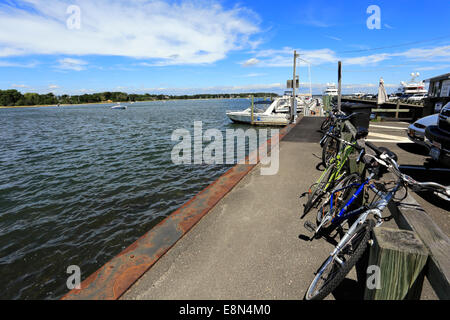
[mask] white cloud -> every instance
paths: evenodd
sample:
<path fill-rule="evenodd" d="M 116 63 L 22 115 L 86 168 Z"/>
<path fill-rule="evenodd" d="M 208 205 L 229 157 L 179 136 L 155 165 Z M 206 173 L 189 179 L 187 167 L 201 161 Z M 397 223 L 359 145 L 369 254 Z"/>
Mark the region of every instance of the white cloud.
<path fill-rule="evenodd" d="M 441 61 L 450 61 L 450 45 L 446 45 L 448 46 L 443 46 L 431 48 L 414 48 L 401 53 L 393 54 L 393 56 L 399 56 L 407 58 L 412 60 Z"/>
<path fill-rule="evenodd" d="M 450 64 L 445 64 L 447 65 L 439 65 L 423 67 L 416 68 L 417 71 L 424 71 L 441 70 L 446 70 L 450 69 Z"/>
<path fill-rule="evenodd" d="M 14 62 L 8 61 L 0 60 L 0 67 L 11 67 L 28 68 L 34 68 L 38 64 L 37 62 L 21 63 Z"/>
<path fill-rule="evenodd" d="M 342 59 L 343 64 L 352 65 L 362 65 L 375 64 L 384 60 L 389 59 L 390 55 L 385 53 L 381 53 L 383 54 L 377 54 L 365 56 L 356 57 L 350 58 L 346 58 Z"/>
<path fill-rule="evenodd" d="M 329 63 L 335 63 L 340 60 L 346 65 L 357 65 L 361 66 L 372 65 L 376 65 L 381 62 L 387 60 L 397 57 L 403 58 L 414 61 L 450 61 L 450 46 L 442 46 L 431 48 L 414 48 L 403 52 L 381 53 L 351 57 L 339 57 L 336 52 L 328 48 L 313 50 L 308 50 L 296 49 L 300 55 L 299 66 L 306 65 L 301 59 L 305 60 L 314 65 L 319 65 Z M 271 49 L 258 51 L 254 52 L 255 57 L 247 60 L 241 64 L 244 66 L 273 67 L 291 67 L 293 62 L 293 54 L 294 48 L 286 47 L 281 49 Z"/>
<path fill-rule="evenodd" d="M 124 0 L 99 0 L 95 1 L 81 0 L 22 0 L 18 3 L 33 7 L 33 11 L 26 11 L 14 6 L 6 4 L 1 5 L 0 18 L 0 56 L 39 54 L 82 55 L 112 55 L 155 60 L 159 65 L 178 64 L 196 64 L 211 63 L 224 58 L 229 51 L 256 45 L 249 38 L 259 32 L 258 16 L 251 11 L 237 6 L 227 10 L 217 3 L 183 0 L 166 4 L 162 1 Z M 67 29 L 66 22 L 69 16 L 66 12 L 67 6 L 77 4 L 81 9 L 81 29 Z"/>
<path fill-rule="evenodd" d="M 267 84 L 247 84 L 231 86 L 222 86 L 200 87 L 189 87 L 167 88 L 137 88 L 134 90 L 130 89 L 131 91 L 141 93 L 166 94 L 174 95 L 191 94 L 205 94 L 210 93 L 214 94 L 219 93 L 228 93 L 251 92 L 281 92 L 285 89 L 285 84 L 279 83 L 269 83 Z"/>
<path fill-rule="evenodd" d="M 247 60 L 241 65 L 246 66 L 250 66 L 258 64 L 260 61 L 258 59 L 254 58 L 251 58 Z"/>
<path fill-rule="evenodd" d="M 29 88 L 29 87 L 28 85 L 20 84 L 12 84 L 11 87 L 14 88 Z"/>
<path fill-rule="evenodd" d="M 250 73 L 243 76 L 246 77 L 258 77 L 265 76 L 268 74 L 264 73 Z"/>
<path fill-rule="evenodd" d="M 281 94 L 286 90 L 285 83 L 263 83 L 261 84 L 247 84 L 232 86 L 191 87 L 175 87 L 169 88 L 165 87 L 145 88 L 128 88 L 130 92 L 139 93 L 167 94 L 172 95 L 197 94 L 206 94 L 210 93 L 215 94 L 219 94 L 223 93 L 226 94 L 248 92 L 273 92 Z M 347 94 L 357 92 L 377 92 L 378 88 L 378 83 L 377 81 L 373 83 L 345 84 L 342 85 L 343 94 Z M 327 83 L 311 83 L 313 94 L 320 94 L 327 87 Z M 299 91 L 301 93 L 309 93 L 309 83 L 301 81 Z M 394 89 L 398 88 L 399 84 L 393 84 L 385 83 L 386 89 Z"/>
<path fill-rule="evenodd" d="M 293 60 L 293 54 L 294 48 L 287 47 L 277 50 L 273 49 L 263 50 L 256 52 L 256 58 L 252 58 L 242 63 L 243 66 L 251 66 L 256 65 L 260 67 L 288 67 L 292 66 Z M 334 62 L 338 61 L 335 54 L 331 49 L 320 49 L 316 50 L 297 50 L 298 53 L 300 53 L 300 58 L 307 61 L 312 64 L 316 64 L 316 65 L 325 63 Z M 305 61 L 299 60 L 298 64 L 302 66 L 306 65 Z"/>
<path fill-rule="evenodd" d="M 50 89 L 57 89 L 61 87 L 55 84 L 52 84 L 47 87 Z"/>
<path fill-rule="evenodd" d="M 338 41 L 342 41 L 342 39 L 334 36 L 326 36 L 327 38 Z"/>
<path fill-rule="evenodd" d="M 79 59 L 67 58 L 62 59 L 58 60 L 59 65 L 57 65 L 58 70 L 59 69 L 68 70 L 80 71 L 86 69 L 87 62 Z"/>

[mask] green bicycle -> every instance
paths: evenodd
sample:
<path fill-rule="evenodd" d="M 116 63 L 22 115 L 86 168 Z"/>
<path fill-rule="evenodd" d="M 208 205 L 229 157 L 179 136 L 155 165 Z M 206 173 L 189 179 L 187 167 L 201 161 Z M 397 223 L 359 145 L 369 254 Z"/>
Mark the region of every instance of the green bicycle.
<path fill-rule="evenodd" d="M 350 168 L 349 159 L 352 154 L 354 154 L 357 149 L 357 140 L 367 135 L 366 131 L 359 131 L 356 136 L 356 141 L 350 142 L 343 139 L 338 139 L 341 146 L 343 146 L 335 156 L 329 160 L 329 164 L 316 182 L 309 189 L 307 193 L 307 201 L 304 207 L 302 218 L 335 186 L 335 184 L 345 178 L 351 172 Z"/>

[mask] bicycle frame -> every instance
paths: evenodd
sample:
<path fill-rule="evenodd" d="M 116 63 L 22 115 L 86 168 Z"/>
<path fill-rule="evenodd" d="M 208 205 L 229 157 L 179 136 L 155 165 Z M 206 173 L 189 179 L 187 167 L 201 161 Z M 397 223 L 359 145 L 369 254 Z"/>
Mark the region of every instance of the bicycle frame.
<path fill-rule="evenodd" d="M 346 145 L 342 152 L 342 156 L 340 152 L 336 157 L 337 164 L 336 165 L 335 170 L 328 181 L 325 187 L 325 190 L 327 190 L 331 183 L 335 181 L 340 179 L 345 173 L 340 174 L 350 155 L 353 151 L 354 147 L 351 145 Z"/>
<path fill-rule="evenodd" d="M 382 212 L 402 185 L 401 179 L 399 180 L 394 188 L 390 191 L 386 193 L 382 193 L 383 197 L 378 201 L 371 206 L 373 208 L 368 208 L 362 207 L 356 210 L 360 210 L 362 213 L 358 218 L 351 226 L 347 232 L 342 238 L 331 253 L 330 256 L 342 265 L 343 262 L 339 259 L 337 255 L 341 250 L 346 243 L 356 230 L 358 226 L 362 224 L 366 221 L 369 214 L 374 214 L 377 218 L 377 227 L 382 224 Z M 377 193 L 380 192 L 374 187 Z M 346 204 L 344 208 L 348 205 Z M 348 213 L 346 216 L 348 217 Z"/>
<path fill-rule="evenodd" d="M 399 181 L 393 189 L 387 193 L 379 191 L 371 182 L 371 181 L 375 174 L 371 174 L 365 181 L 359 184 L 355 183 L 340 189 L 336 190 L 331 194 L 330 199 L 330 213 L 333 208 L 333 200 L 334 194 L 343 190 L 353 187 L 358 186 L 358 188 L 352 196 L 342 208 L 336 216 L 331 219 L 330 223 L 334 225 L 338 225 L 347 220 L 351 217 L 362 213 L 366 211 L 371 211 L 376 210 L 376 214 L 381 220 L 382 216 L 381 212 L 385 209 L 391 199 L 401 186 L 401 181 Z M 363 191 L 367 184 L 373 192 L 379 195 L 381 195 L 381 199 L 373 204 L 370 208 L 363 206 L 352 211 L 348 212 L 348 209 Z M 315 231 L 318 233 L 322 227 L 325 222 L 329 222 L 324 219 Z M 362 221 L 363 223 L 366 219 L 367 215 Z"/>

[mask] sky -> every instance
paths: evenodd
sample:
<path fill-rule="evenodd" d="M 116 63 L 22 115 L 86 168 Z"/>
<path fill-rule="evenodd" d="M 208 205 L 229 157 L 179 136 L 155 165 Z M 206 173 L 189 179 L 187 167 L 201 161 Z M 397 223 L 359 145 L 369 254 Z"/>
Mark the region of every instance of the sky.
<path fill-rule="evenodd" d="M 342 61 L 342 80 L 344 93 L 377 91 L 379 79 L 383 77 L 388 93 L 396 90 L 401 81 L 409 81 L 411 72 L 418 72 L 420 80 L 450 72 L 450 0 L 419 1 L 411 0 L 382 1 L 370 0 L 340 1 L 308 0 L 280 1 L 248 0 L 197 1 L 191 0 L 166 1 L 128 0 L 30 0 L 20 1 L 0 0 L 0 89 L 16 89 L 22 92 L 54 93 L 58 95 L 114 91 L 133 93 L 182 94 L 250 92 L 284 92 L 287 79 L 292 78 L 293 50 L 299 52 L 298 69 L 302 92 L 309 92 L 310 79 L 314 94 L 320 93 L 328 83 L 337 83 L 337 62 Z"/>

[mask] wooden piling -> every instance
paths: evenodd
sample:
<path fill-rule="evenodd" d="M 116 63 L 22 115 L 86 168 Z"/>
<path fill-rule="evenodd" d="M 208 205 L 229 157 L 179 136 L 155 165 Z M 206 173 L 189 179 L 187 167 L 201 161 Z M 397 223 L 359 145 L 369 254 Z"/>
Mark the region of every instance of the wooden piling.
<path fill-rule="evenodd" d="M 399 99 L 397 100 L 396 109 L 395 118 L 398 119 L 398 116 L 400 108 L 400 103 Z"/>
<path fill-rule="evenodd" d="M 416 300 L 420 299 L 425 272 L 424 268 L 428 259 L 428 250 L 415 232 L 407 230 L 400 230 L 382 227 L 374 229 L 374 243 L 370 250 L 369 263 L 368 262 L 369 269 L 372 265 L 373 270 L 379 270 L 379 273 L 373 277 L 379 276 L 377 286 L 373 288 L 374 283 L 368 283 L 374 279 L 368 279 L 365 289 L 365 300 Z"/>
<path fill-rule="evenodd" d="M 252 94 L 251 100 L 252 98 L 251 103 L 251 123 L 253 126 L 254 122 L 254 97 Z"/>

